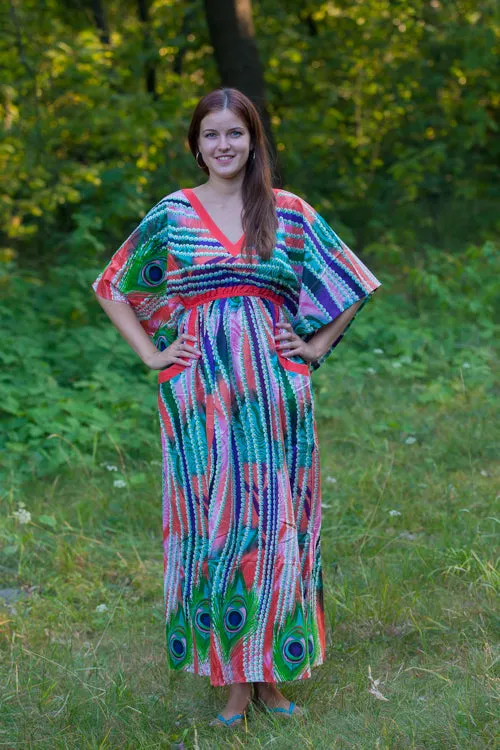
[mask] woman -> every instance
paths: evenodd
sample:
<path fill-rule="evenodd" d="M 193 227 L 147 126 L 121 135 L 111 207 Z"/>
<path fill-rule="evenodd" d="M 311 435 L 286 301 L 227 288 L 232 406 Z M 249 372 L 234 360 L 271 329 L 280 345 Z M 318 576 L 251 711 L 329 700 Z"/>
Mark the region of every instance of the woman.
<path fill-rule="evenodd" d="M 320 469 L 311 375 L 332 352 L 356 314 L 381 284 L 308 203 L 292 193 L 273 189 L 264 133 L 257 111 L 248 98 L 235 89 L 219 89 L 202 98 L 195 109 L 188 135 L 191 152 L 209 180 L 199 186 L 170 193 L 151 209 L 92 285 L 104 310 L 144 363 L 159 373 L 159 408 L 163 454 L 164 588 L 167 644 L 170 667 L 210 677 L 212 685 L 229 685 L 228 703 L 212 723 L 230 726 L 240 723 L 253 692 L 260 705 L 288 717 L 303 712 L 283 696 L 276 683 L 310 677 L 312 668 L 325 660 L 325 639 L 320 542 L 321 504 Z"/>

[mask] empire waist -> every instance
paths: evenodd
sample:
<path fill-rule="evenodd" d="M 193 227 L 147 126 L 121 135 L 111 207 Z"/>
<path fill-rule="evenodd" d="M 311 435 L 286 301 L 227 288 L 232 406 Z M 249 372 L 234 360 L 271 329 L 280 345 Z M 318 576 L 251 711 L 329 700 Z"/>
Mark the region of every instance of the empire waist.
<path fill-rule="evenodd" d="M 284 302 L 284 297 L 270 290 L 251 285 L 234 285 L 229 287 L 221 288 L 198 294 L 187 297 L 179 297 L 181 304 L 187 309 L 193 308 L 216 299 L 243 296 L 254 296 L 266 298 L 270 300 L 278 306 L 283 306 Z"/>

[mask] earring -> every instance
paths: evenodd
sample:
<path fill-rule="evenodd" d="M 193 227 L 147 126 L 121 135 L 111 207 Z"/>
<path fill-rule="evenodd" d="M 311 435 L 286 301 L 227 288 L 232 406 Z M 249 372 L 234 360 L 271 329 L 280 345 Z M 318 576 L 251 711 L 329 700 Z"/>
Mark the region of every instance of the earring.
<path fill-rule="evenodd" d="M 195 159 L 199 167 L 203 169 L 206 167 L 205 163 L 203 162 L 203 158 L 201 158 L 201 164 L 199 159 L 200 155 L 200 153 L 201 152 L 197 151 Z"/>
<path fill-rule="evenodd" d="M 255 149 L 253 149 L 252 152 L 252 161 L 255 161 Z"/>

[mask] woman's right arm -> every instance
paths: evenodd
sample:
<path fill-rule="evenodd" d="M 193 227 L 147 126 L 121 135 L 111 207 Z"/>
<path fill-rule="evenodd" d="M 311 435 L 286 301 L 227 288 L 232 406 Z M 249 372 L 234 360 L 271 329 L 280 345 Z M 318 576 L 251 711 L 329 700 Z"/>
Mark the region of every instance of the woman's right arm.
<path fill-rule="evenodd" d="M 173 363 L 190 364 L 189 360 L 180 357 L 197 357 L 197 350 L 187 344 L 187 340 L 192 339 L 196 341 L 195 337 L 187 334 L 183 334 L 164 350 L 160 351 L 156 348 L 148 335 L 143 328 L 134 312 L 133 308 L 127 302 L 113 301 L 96 295 L 98 302 L 123 337 L 140 358 L 149 368 L 157 370 L 165 368 Z"/>

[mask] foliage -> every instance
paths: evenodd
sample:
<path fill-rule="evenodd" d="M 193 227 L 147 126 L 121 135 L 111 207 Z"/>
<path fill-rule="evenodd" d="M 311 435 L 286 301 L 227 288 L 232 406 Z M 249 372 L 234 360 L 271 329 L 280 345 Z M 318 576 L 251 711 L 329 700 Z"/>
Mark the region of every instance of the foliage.
<path fill-rule="evenodd" d="M 258 44 L 266 75 L 269 108 L 286 185 L 306 196 L 319 209 L 335 217 L 338 227 L 349 226 L 361 247 L 373 242 L 401 245 L 405 254 L 425 242 L 452 252 L 466 243 L 481 244 L 498 229 L 498 185 L 494 165 L 499 162 L 498 115 L 499 98 L 498 53 L 499 26 L 494 0 L 445 2 L 375 0 L 326 2 L 260 0 L 254 10 Z M 104 259 L 152 204 L 171 190 L 198 181 L 200 175 L 186 149 L 185 138 L 192 107 L 200 95 L 219 84 L 201 3 L 160 0 L 150 5 L 148 23 L 140 22 L 134 3 L 95 3 L 104 9 L 110 31 L 110 44 L 103 42 L 88 3 L 24 0 L 12 0 L 0 40 L 0 62 L 4 71 L 0 102 L 3 127 L 0 136 L 0 166 L 4 178 L 0 194 L 1 262 L 16 258 L 23 268 L 64 262 L 82 267 Z M 154 95 L 146 90 L 145 67 L 153 66 L 157 77 Z"/>
<path fill-rule="evenodd" d="M 499 25 L 495 2 L 424 0 L 340 0 L 320 3 L 299 1 L 277 5 L 273 1 L 259 3 L 258 36 L 267 64 L 266 78 L 272 115 L 287 181 L 339 215 L 363 243 L 396 234 L 405 251 L 424 242 L 448 249 L 498 230 L 499 185 L 494 166 L 500 159 L 498 132 L 500 77 L 493 72 L 498 69 Z"/>
<path fill-rule="evenodd" d="M 97 454 L 107 453 L 102 441 L 114 452 L 113 445 L 127 445 L 141 456 L 159 442 L 154 417 L 156 374 L 147 371 L 112 327 L 101 319 L 96 325 L 96 305 L 89 290 L 92 273 L 81 271 L 69 273 L 66 266 L 54 269 L 49 279 L 42 285 L 36 277 L 20 276 L 9 279 L 9 293 L 0 304 L 3 327 L 2 371 L 0 378 L 2 424 L 1 449 L 5 457 L 4 470 L 10 470 L 19 480 L 33 473 L 43 473 L 80 457 L 84 464 L 93 462 Z M 58 290 L 68 288 L 67 294 L 61 295 Z"/>
<path fill-rule="evenodd" d="M 22 266 L 66 262 L 83 266 L 108 253 L 110 245 L 140 216 L 171 187 L 184 180 L 190 163 L 184 145 L 188 119 L 204 77 L 196 61 L 208 53 L 184 39 L 176 42 L 177 28 L 182 19 L 182 5 L 175 2 L 161 2 L 154 21 L 158 62 L 163 60 L 156 103 L 142 88 L 143 57 L 140 51 L 144 30 L 131 8 L 123 14 L 121 3 L 109 7 L 113 31 L 110 45 L 102 44 L 81 5 L 70 13 L 56 0 L 43 5 L 29 0 L 19 6 L 13 2 L 9 25 L 3 37 L 3 61 L 8 69 L 3 86 L 3 129 L 0 144 L 0 163 L 3 175 L 0 225 L 9 258 L 17 256 Z M 178 45 L 186 45 L 182 83 L 171 67 Z"/>

